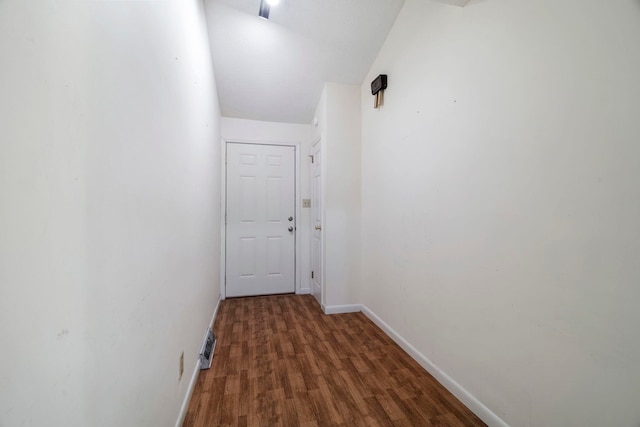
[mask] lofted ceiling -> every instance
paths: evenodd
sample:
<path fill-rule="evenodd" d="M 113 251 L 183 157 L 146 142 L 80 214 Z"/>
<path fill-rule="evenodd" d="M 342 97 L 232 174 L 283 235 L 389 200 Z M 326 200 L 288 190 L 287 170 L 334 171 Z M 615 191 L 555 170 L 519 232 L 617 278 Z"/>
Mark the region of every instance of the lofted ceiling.
<path fill-rule="evenodd" d="M 272 7 L 269 21 L 257 16 L 261 0 L 205 0 L 205 7 L 222 116 L 280 122 L 303 123 L 311 122 L 325 82 L 361 84 L 405 0 L 281 0 L 278 6 Z"/>

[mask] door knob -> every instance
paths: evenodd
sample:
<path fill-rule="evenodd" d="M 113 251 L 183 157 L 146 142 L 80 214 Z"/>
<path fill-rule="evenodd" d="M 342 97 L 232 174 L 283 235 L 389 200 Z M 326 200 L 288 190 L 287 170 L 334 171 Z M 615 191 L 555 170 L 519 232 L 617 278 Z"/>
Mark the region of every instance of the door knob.
<path fill-rule="evenodd" d="M 288 221 L 291 221 L 289 222 L 293 221 L 293 217 L 291 215 L 289 218 L 288 216 Z"/>
<path fill-rule="evenodd" d="M 322 229 L 321 225 L 317 225 L 315 226 L 315 230 L 321 231 L 320 230 Z"/>
<path fill-rule="evenodd" d="M 288 231 L 291 232 L 293 232 L 294 229 L 291 225 L 289 228 L 288 226 Z"/>

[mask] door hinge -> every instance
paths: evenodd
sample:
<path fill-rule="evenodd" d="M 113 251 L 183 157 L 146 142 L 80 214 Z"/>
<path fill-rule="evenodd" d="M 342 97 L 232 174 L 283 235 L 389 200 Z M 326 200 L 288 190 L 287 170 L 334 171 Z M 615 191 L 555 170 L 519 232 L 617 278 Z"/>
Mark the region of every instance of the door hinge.
<path fill-rule="evenodd" d="M 309 156 L 311 159 L 312 165 L 314 162 L 314 155 L 309 155 Z"/>
<path fill-rule="evenodd" d="M 313 280 L 314 276 L 314 271 L 311 271 L 311 277 Z"/>

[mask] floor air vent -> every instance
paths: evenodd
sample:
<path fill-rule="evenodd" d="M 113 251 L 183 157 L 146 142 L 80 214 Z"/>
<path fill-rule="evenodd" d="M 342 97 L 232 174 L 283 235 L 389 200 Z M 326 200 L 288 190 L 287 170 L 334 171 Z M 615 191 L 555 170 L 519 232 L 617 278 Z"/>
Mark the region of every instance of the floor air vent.
<path fill-rule="evenodd" d="M 209 369 L 211 365 L 214 354 L 216 342 L 216 338 L 211 329 L 210 328 L 207 332 L 206 336 L 200 356 L 200 369 L 202 370 Z"/>

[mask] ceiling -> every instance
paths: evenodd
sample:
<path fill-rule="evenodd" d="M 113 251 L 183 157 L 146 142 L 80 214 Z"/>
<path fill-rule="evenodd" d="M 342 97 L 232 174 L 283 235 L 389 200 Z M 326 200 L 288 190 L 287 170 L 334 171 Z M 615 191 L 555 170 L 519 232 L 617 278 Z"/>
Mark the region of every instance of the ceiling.
<path fill-rule="evenodd" d="M 278 122 L 305 123 L 311 122 L 325 82 L 349 84 L 361 84 L 405 0 L 282 0 L 278 6 L 272 7 L 269 21 L 257 16 L 261 0 L 205 0 L 205 7 L 222 116 Z"/>

